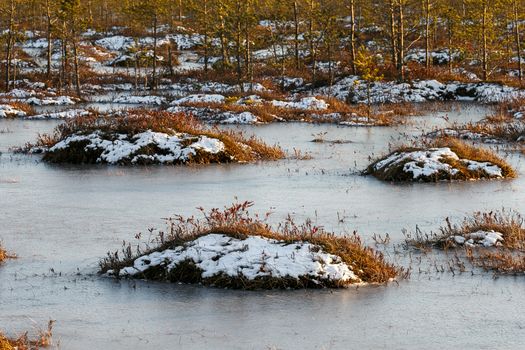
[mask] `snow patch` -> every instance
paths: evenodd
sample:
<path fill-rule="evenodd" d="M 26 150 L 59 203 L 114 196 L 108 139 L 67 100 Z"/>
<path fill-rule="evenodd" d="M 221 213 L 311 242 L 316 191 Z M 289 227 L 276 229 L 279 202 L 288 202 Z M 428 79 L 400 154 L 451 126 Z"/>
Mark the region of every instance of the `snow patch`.
<path fill-rule="evenodd" d="M 325 280 L 345 282 L 362 282 L 352 271 L 352 267 L 343 262 L 339 256 L 326 253 L 318 246 L 305 242 L 298 242 L 291 244 L 276 240 L 257 236 L 251 236 L 243 240 L 234 238 L 224 235 L 211 233 L 175 248 L 149 254 L 136 259 L 132 266 L 120 270 L 120 276 L 137 276 L 153 267 L 162 267 L 169 271 L 175 268 L 182 262 L 191 261 L 202 271 L 202 278 L 208 278 L 221 275 L 225 275 L 234 278 L 240 277 L 253 280 L 259 277 L 288 278 L 308 278 L 314 280 Z"/>

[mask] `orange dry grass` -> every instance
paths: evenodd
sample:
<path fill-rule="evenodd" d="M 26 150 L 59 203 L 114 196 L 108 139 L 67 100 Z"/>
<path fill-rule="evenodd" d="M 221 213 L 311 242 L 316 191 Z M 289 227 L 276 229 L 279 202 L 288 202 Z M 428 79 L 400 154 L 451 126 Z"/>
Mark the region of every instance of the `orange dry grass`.
<path fill-rule="evenodd" d="M 486 271 L 492 271 L 498 274 L 508 274 L 512 275 L 523 274 L 525 273 L 525 255 L 521 254 L 516 254 L 510 251 L 504 251 L 490 252 L 486 251 L 476 254 L 471 250 L 467 251 L 467 259 L 475 266 L 483 268 Z"/>
<path fill-rule="evenodd" d="M 11 254 L 8 253 L 3 247 L 0 242 L 0 264 L 6 260 L 11 258 L 15 258 L 15 255 Z"/>
<path fill-rule="evenodd" d="M 5 336 L 0 332 L 0 350 L 37 350 L 43 348 L 48 347 L 52 345 L 52 330 L 54 322 L 55 321 L 49 320 L 47 330 L 40 330 L 37 339 L 29 339 L 27 332 L 16 339 L 12 339 Z"/>
<path fill-rule="evenodd" d="M 25 112 L 28 114 L 26 115 L 31 115 L 35 114 L 33 107 L 26 103 L 18 101 L 10 101 L 8 104 L 15 108 Z"/>
<path fill-rule="evenodd" d="M 516 172 L 506 161 L 501 158 L 493 151 L 489 149 L 474 146 L 454 138 L 449 138 L 445 137 L 436 139 L 431 145 L 434 147 L 448 147 L 459 156 L 459 158 L 472 160 L 480 162 L 489 162 L 498 166 L 502 169 L 503 176 L 507 178 L 513 178 L 517 176 Z M 461 164 L 457 163 L 452 165 L 461 169 Z M 463 169 L 466 171 L 469 169 Z"/>

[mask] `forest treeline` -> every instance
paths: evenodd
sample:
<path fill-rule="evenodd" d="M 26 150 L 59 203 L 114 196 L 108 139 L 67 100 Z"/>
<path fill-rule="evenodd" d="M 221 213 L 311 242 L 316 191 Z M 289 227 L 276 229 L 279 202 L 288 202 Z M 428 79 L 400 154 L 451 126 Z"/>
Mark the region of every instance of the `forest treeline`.
<path fill-rule="evenodd" d="M 339 74 L 370 74 L 388 79 L 404 80 L 419 77 L 452 74 L 457 67 L 467 67 L 483 80 L 507 79 L 521 82 L 523 78 L 523 28 L 525 24 L 525 0 L 145 0 L 2 0 L 0 4 L 1 47 L 3 86 L 8 89 L 14 79 L 16 59 L 24 55 L 18 47 L 35 34 L 49 43 L 41 78 L 60 85 L 67 81 L 77 87 L 79 95 L 83 73 L 79 57 L 86 41 L 84 34 L 88 30 L 109 35 L 120 34 L 135 38 L 150 37 L 154 39 L 149 48 L 153 52 L 146 64 L 151 70 L 151 85 L 155 87 L 160 75 L 175 74 L 171 66 L 176 65 L 177 45 L 157 39 L 171 33 L 191 31 L 200 34 L 201 41 L 196 50 L 202 57 L 204 73 L 217 72 L 235 77 L 240 81 L 252 81 L 259 75 L 299 75 L 315 81 L 331 81 Z M 267 48 L 270 53 L 267 59 L 257 60 L 253 52 Z M 408 60 L 407 56 L 415 52 L 416 59 Z M 60 57 L 58 65 L 53 63 L 53 57 Z M 376 72 L 371 66 L 380 67 Z"/>

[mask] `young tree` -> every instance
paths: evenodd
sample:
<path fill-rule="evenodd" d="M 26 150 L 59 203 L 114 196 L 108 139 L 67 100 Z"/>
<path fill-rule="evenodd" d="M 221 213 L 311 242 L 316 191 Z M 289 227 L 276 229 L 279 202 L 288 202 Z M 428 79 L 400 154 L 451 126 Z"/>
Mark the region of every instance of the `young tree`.
<path fill-rule="evenodd" d="M 371 116 L 371 84 L 376 81 L 379 81 L 383 78 L 378 67 L 377 56 L 372 55 L 370 52 L 363 47 L 361 47 L 357 53 L 356 60 L 356 66 L 360 74 L 362 79 L 366 81 L 367 87 L 367 107 L 368 118 L 372 117 Z"/>

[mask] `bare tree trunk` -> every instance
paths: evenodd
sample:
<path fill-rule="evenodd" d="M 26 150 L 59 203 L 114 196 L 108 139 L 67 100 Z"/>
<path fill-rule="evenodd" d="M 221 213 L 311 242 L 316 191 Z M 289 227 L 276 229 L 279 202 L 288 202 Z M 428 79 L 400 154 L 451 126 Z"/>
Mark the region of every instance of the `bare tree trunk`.
<path fill-rule="evenodd" d="M 520 83 L 522 82 L 523 78 L 522 60 L 521 51 L 520 31 L 519 12 L 518 4 L 517 0 L 513 0 L 513 4 L 514 26 L 514 33 L 516 49 L 518 62 L 518 75 Z"/>
<path fill-rule="evenodd" d="M 449 18 L 448 29 L 448 33 L 447 37 L 448 43 L 448 64 L 449 72 L 451 75 L 452 71 L 452 64 L 453 60 L 452 55 L 452 39 L 453 35 L 452 26 L 451 20 Z"/>
<path fill-rule="evenodd" d="M 47 55 L 46 53 L 47 64 L 46 73 L 47 79 L 51 79 L 52 61 L 51 63 L 53 45 L 52 40 L 52 21 L 50 4 L 50 0 L 46 0 L 46 11 L 47 31 L 46 35 L 47 45 Z"/>
<path fill-rule="evenodd" d="M 245 53 L 246 71 L 250 85 L 250 91 L 254 90 L 253 89 L 253 68 L 251 54 L 252 56 L 251 49 L 251 41 L 248 18 L 247 20 L 246 18 L 245 25 L 245 38 L 246 46 Z M 246 0 L 246 15 L 248 15 L 249 11 L 250 1 Z"/>
<path fill-rule="evenodd" d="M 153 66 L 152 79 L 151 84 L 152 90 L 156 90 L 157 86 L 157 40 L 158 20 L 156 11 L 154 15 L 153 30 L 154 39 L 153 48 Z"/>
<path fill-rule="evenodd" d="M 8 25 L 8 32 L 6 46 L 6 51 L 5 74 L 5 92 L 9 91 L 10 87 L 11 75 L 10 76 L 11 71 L 12 53 L 14 46 L 14 27 L 15 9 L 15 5 L 14 0 L 10 0 L 9 16 Z"/>
<path fill-rule="evenodd" d="M 242 92 L 244 91 L 244 87 L 242 83 L 242 73 L 241 56 L 242 58 L 241 51 L 241 37 L 242 33 L 241 12 L 241 0 L 236 0 L 236 13 L 237 17 L 236 26 L 236 48 L 237 78 L 239 87 Z"/>
<path fill-rule="evenodd" d="M 482 68 L 483 80 L 486 81 L 488 77 L 488 62 L 487 39 L 487 0 L 483 0 L 482 19 Z"/>
<path fill-rule="evenodd" d="M 352 74 L 356 75 L 356 69 L 355 60 L 356 56 L 355 39 L 356 24 L 355 13 L 355 0 L 350 0 L 350 13 L 351 17 L 350 30 L 350 54 L 351 64 Z"/>
<path fill-rule="evenodd" d="M 225 66 L 225 67 L 230 65 L 230 61 L 228 49 L 228 44 L 227 39 L 225 34 L 226 30 L 224 15 L 223 13 L 224 9 L 224 5 L 222 1 L 220 1 L 219 4 L 219 9 L 220 31 L 219 35 L 221 44 L 221 53 L 223 62 L 223 66 Z"/>
<path fill-rule="evenodd" d="M 294 51 L 295 65 L 296 69 L 300 69 L 299 60 L 299 28 L 298 13 L 297 2 L 298 1 L 294 0 L 293 5 L 294 26 Z"/>
<path fill-rule="evenodd" d="M 430 46 L 430 0 L 424 0 L 425 12 L 425 66 L 428 74 L 431 65 Z"/>
<path fill-rule="evenodd" d="M 170 73 L 170 77 L 174 78 L 173 77 L 174 75 L 175 74 L 173 66 L 173 62 L 172 55 L 173 57 L 172 48 L 172 42 L 173 41 L 169 40 L 167 46 L 168 67 Z"/>
<path fill-rule="evenodd" d="M 314 4 L 313 0 L 310 0 L 309 4 L 310 8 L 309 23 L 309 29 L 308 27 L 310 46 L 310 54 L 312 65 L 312 81 L 314 81 L 315 83 L 316 77 L 316 73 L 317 68 L 316 61 L 316 49 L 315 47 L 313 34 L 314 30 L 313 15 L 314 17 Z"/>
<path fill-rule="evenodd" d="M 207 0 L 204 0 L 204 13 L 203 11 L 204 19 L 204 71 L 207 76 L 208 71 L 209 61 L 209 55 L 208 51 L 209 47 L 209 43 L 208 22 L 208 4 Z"/>
<path fill-rule="evenodd" d="M 134 68 L 135 88 L 135 90 L 138 90 L 139 71 L 139 61 L 138 52 L 135 53 Z"/>
<path fill-rule="evenodd" d="M 80 99 L 81 95 L 81 87 L 80 83 L 79 64 L 78 59 L 77 46 L 75 32 L 73 31 L 72 45 L 73 53 L 74 64 L 75 76 L 75 83 L 77 95 Z"/>
<path fill-rule="evenodd" d="M 398 0 L 397 8 L 398 12 L 398 27 L 397 31 L 398 37 L 398 52 L 397 65 L 400 82 L 405 80 L 404 63 L 404 17 L 403 4 L 403 0 Z"/>
<path fill-rule="evenodd" d="M 398 62 L 397 64 L 398 57 L 397 38 L 396 20 L 395 9 L 395 5 L 394 0 L 390 0 L 389 4 L 390 16 L 390 29 L 391 49 L 392 65 L 397 68 Z"/>

